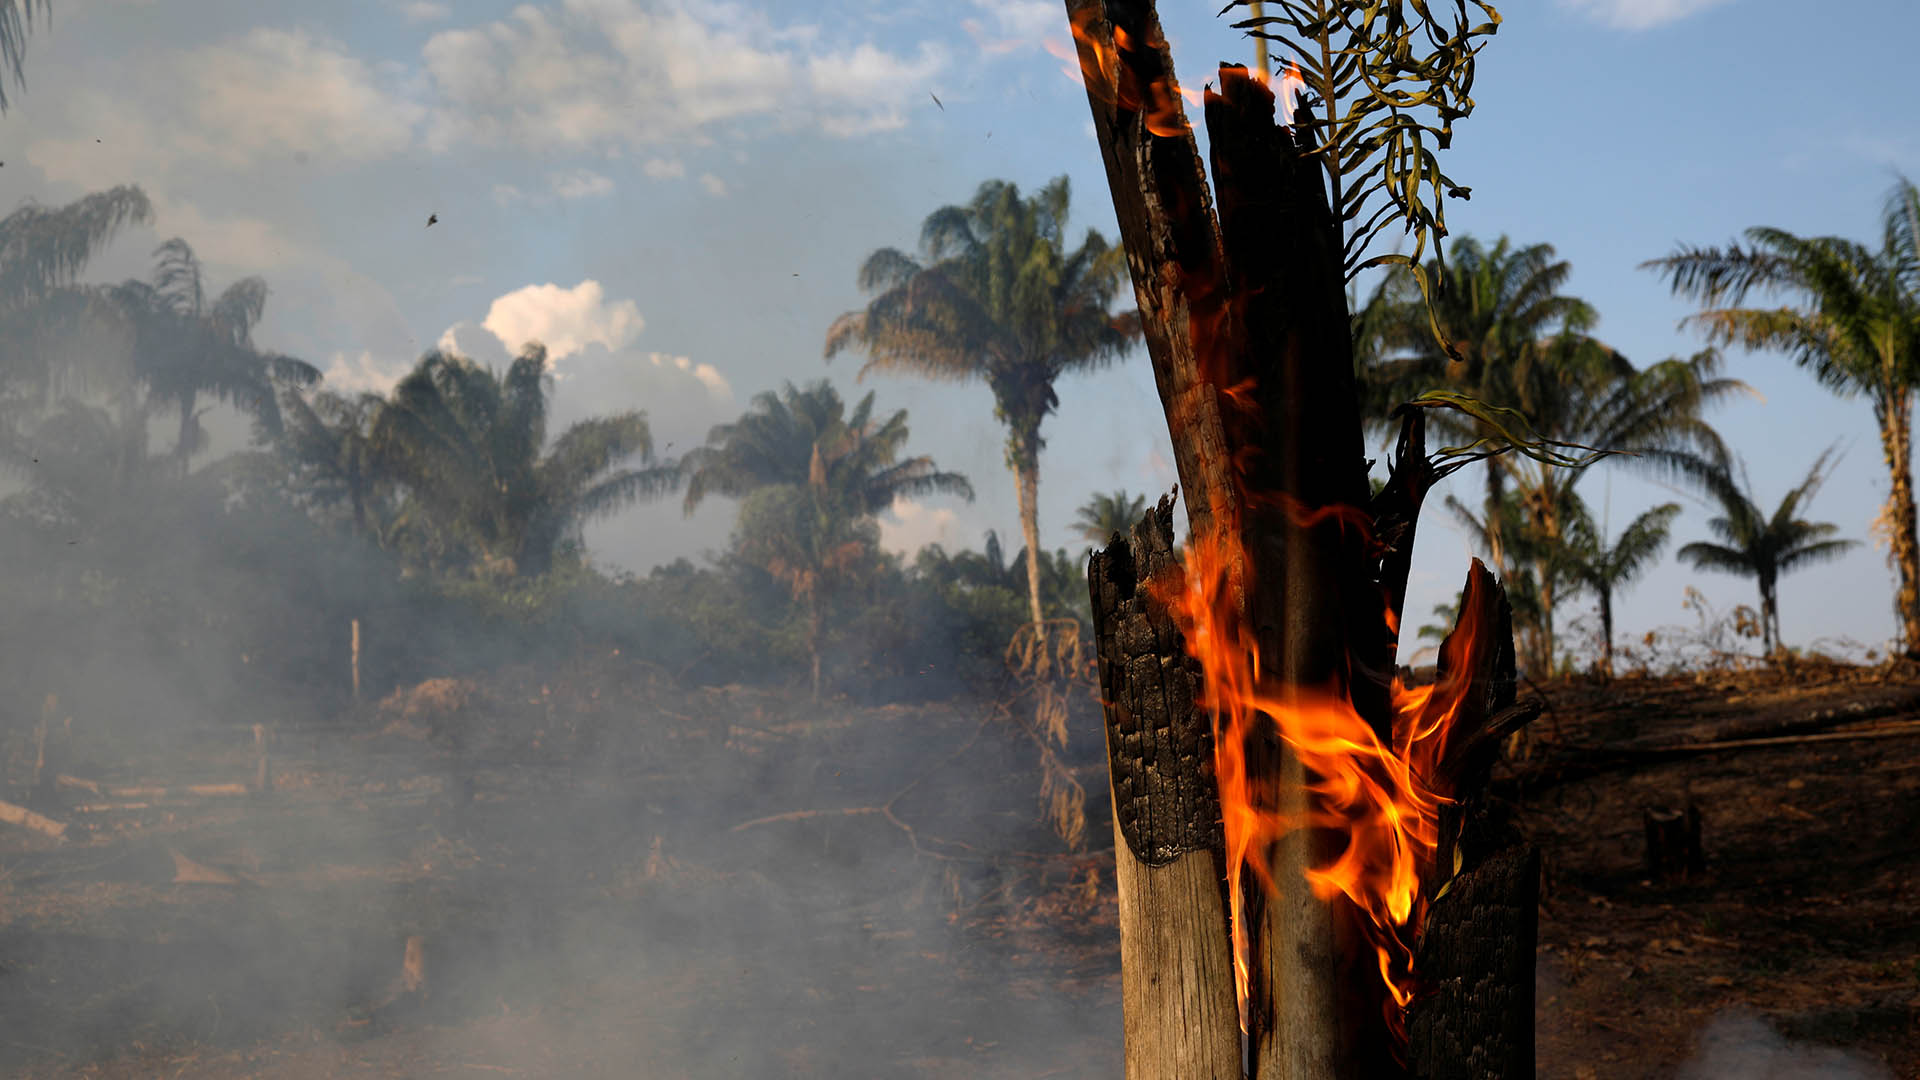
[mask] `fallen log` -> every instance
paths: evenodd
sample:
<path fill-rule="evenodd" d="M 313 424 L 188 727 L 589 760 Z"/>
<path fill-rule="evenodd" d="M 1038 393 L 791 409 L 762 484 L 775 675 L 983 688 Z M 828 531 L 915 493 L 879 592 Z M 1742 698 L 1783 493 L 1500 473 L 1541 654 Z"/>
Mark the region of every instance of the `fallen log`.
<path fill-rule="evenodd" d="M 23 806 L 0 800 L 0 823 L 10 824 L 29 829 L 56 840 L 64 840 L 68 825 L 42 815 Z"/>
<path fill-rule="evenodd" d="M 1787 736 L 1721 740 L 1628 748 L 1593 748 L 1582 756 L 1536 766 L 1495 782 L 1496 791 L 1508 797 L 1538 793 L 1547 788 L 1588 779 L 1614 771 L 1665 761 L 1714 753 L 1848 741 L 1920 737 L 1920 720 L 1847 731 L 1831 731 Z M 1847 721 L 1858 719 L 1847 715 Z"/>

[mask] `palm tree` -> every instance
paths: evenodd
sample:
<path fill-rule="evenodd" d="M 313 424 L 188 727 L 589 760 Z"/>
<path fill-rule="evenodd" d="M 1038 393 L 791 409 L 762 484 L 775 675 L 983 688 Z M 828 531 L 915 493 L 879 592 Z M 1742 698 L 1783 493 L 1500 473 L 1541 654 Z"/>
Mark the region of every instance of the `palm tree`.
<path fill-rule="evenodd" d="M 27 35 L 32 29 L 36 9 L 51 23 L 51 0 L 0 0 L 0 114 L 5 111 L 9 103 L 5 91 L 6 81 L 9 76 L 19 88 L 24 89 L 24 53 Z"/>
<path fill-rule="evenodd" d="M 1891 483 L 1884 516 L 1890 527 L 1890 554 L 1899 571 L 1895 611 L 1908 655 L 1920 656 L 1920 525 L 1917 521 L 1912 474 L 1911 412 L 1914 389 L 1920 377 L 1920 189 L 1902 177 L 1884 207 L 1880 250 L 1835 237 L 1804 238 L 1772 227 L 1746 230 L 1747 246 L 1734 243 L 1722 248 L 1682 247 L 1672 255 L 1644 264 L 1660 272 L 1676 294 L 1702 303 L 1703 309 L 1683 323 L 1704 329 L 1711 341 L 1786 352 L 1830 390 L 1843 395 L 1865 394 L 1872 406 Z M 1756 290 L 1785 298 L 1789 305 L 1771 309 L 1739 307 Z"/>
<path fill-rule="evenodd" d="M 873 419 L 874 393 L 867 394 L 848 415 L 838 392 L 824 380 L 801 389 L 788 382 L 780 393 L 759 394 L 739 421 L 713 427 L 706 446 L 689 453 L 683 463 L 690 475 L 684 509 L 690 514 L 709 493 L 744 499 L 736 529 L 736 550 L 749 564 L 762 567 L 785 585 L 805 611 L 813 696 L 820 696 L 826 600 L 877 551 L 878 529 L 874 517 L 900 497 L 934 493 L 958 494 L 971 501 L 973 492 L 964 475 L 940 471 L 929 456 L 898 460 L 910 435 L 905 409 L 877 422 Z"/>
<path fill-rule="evenodd" d="M 1531 417 L 1534 402 L 1529 376 L 1546 366 L 1550 344 L 1569 334 L 1584 334 L 1598 319 L 1588 302 L 1560 293 L 1571 273 L 1570 263 L 1556 259 L 1553 246 L 1540 243 L 1516 249 L 1504 235 L 1490 249 L 1470 236 L 1452 241 L 1445 259 L 1431 259 L 1424 270 L 1432 285 L 1430 305 L 1413 272 L 1392 267 L 1355 316 L 1356 358 L 1364 417 L 1375 429 L 1384 429 L 1395 406 L 1429 389 L 1446 388 L 1462 391 L 1492 405 L 1516 409 Z M 1470 440 L 1481 435 L 1468 417 L 1442 410 L 1429 419 L 1442 435 Z M 1487 499 L 1498 504 L 1506 475 L 1501 459 L 1487 460 Z M 1496 569 L 1508 570 L 1498 524 L 1487 538 Z"/>
<path fill-rule="evenodd" d="M 209 297 L 202 265 L 187 242 L 175 237 L 155 249 L 156 268 L 150 282 L 130 281 L 113 289 L 113 295 L 135 324 L 135 371 L 155 397 L 176 407 L 180 421 L 174 450 L 179 472 L 186 474 L 192 454 L 204 442 L 195 407 L 203 395 L 234 406 L 251 417 L 263 436 L 277 435 L 280 427 L 279 388 L 311 386 L 321 378 L 318 369 L 301 360 L 256 349 L 250 335 L 262 316 L 268 291 L 265 281 L 253 276 L 234 283 L 216 297 Z"/>
<path fill-rule="evenodd" d="M 1526 414 L 1536 430 L 1548 438 L 1620 454 L 1610 460 L 1656 474 L 1691 476 L 1724 468 L 1728 454 L 1719 436 L 1701 415 L 1707 406 L 1751 389 L 1739 380 L 1718 376 L 1720 356 L 1709 349 L 1686 359 L 1672 358 L 1639 370 L 1618 353 L 1585 337 L 1564 337 L 1545 350 L 1543 363 L 1515 377 L 1533 384 L 1526 390 L 1531 410 Z M 1534 663 L 1550 666 L 1554 656 L 1554 614 L 1557 586 L 1564 578 L 1564 568 L 1546 565 L 1560 556 L 1570 519 L 1581 511 L 1573 490 L 1588 470 L 1555 466 L 1511 454 L 1498 460 L 1521 503 L 1531 533 L 1538 607 Z"/>
<path fill-rule="evenodd" d="M 349 509 L 352 528 L 356 535 L 377 539 L 377 528 L 370 516 L 386 479 L 373 439 L 374 424 L 386 402 L 380 395 L 365 392 L 349 396 L 322 390 L 309 396 L 291 388 L 282 393 L 280 409 L 284 427 L 278 444 L 283 456 L 301 478 L 300 486 L 312 499 L 323 504 L 344 501 Z"/>
<path fill-rule="evenodd" d="M 946 493 L 973 500 L 972 487 L 962 474 L 939 471 L 932 458 L 924 455 L 898 460 L 909 436 L 906 410 L 898 410 L 880 422 L 873 419 L 874 393 L 866 394 L 847 415 L 844 401 L 824 379 L 800 389 L 788 382 L 781 392 L 760 393 L 739 420 L 712 428 L 707 445 L 689 452 L 681 462 L 689 477 L 683 510 L 689 515 L 711 493 L 740 499 L 765 486 L 809 484 L 817 459 L 830 470 L 830 487 L 855 493 L 861 515 L 884 512 L 897 498 Z"/>
<path fill-rule="evenodd" d="M 1130 496 L 1122 489 L 1108 494 L 1096 494 L 1078 509 L 1076 527 L 1084 538 L 1095 545 L 1104 544 L 1116 533 L 1125 534 L 1144 516 L 1147 499 L 1144 495 Z"/>
<path fill-rule="evenodd" d="M 1043 619 L 1037 498 L 1041 424 L 1058 405 L 1055 382 L 1066 373 L 1093 369 L 1119 358 L 1139 335 L 1138 313 L 1117 315 L 1109 311 L 1127 275 L 1124 253 L 1090 228 L 1077 249 L 1067 250 L 1069 184 L 1063 175 L 1026 199 L 1012 182 L 989 181 L 981 185 L 969 205 L 948 205 L 927 216 L 921 229 L 922 258 L 888 247 L 869 254 L 857 275 L 860 289 L 875 294 L 865 309 L 842 315 L 828 331 L 825 352 L 829 359 L 847 349 L 862 349 L 868 358 L 862 371 L 906 372 L 953 381 L 984 380 L 994 396 L 997 416 L 1008 429 L 1006 459 L 1016 478 L 1022 530 L 1026 543 L 1030 616 L 1037 626 Z"/>
<path fill-rule="evenodd" d="M 1581 588 L 1592 591 L 1597 601 L 1602 631 L 1601 673 L 1609 679 L 1613 673 L 1613 595 L 1650 567 L 1668 541 L 1671 524 L 1682 508 L 1676 503 L 1665 503 L 1638 515 L 1609 547 L 1603 528 L 1596 528 L 1590 514 L 1581 513 L 1572 523 L 1566 546 L 1565 561 L 1571 578 Z"/>
<path fill-rule="evenodd" d="M 1736 482 L 1728 469 L 1702 476 L 1701 483 L 1724 511 L 1708 524 L 1723 543 L 1697 542 L 1681 547 L 1677 556 L 1696 568 L 1722 571 L 1756 578 L 1759 584 L 1764 649 L 1770 658 L 1780 645 L 1776 584 L 1781 574 L 1812 564 L 1837 558 L 1856 545 L 1857 541 L 1831 538 L 1839 527 L 1830 523 L 1812 523 L 1796 516 L 1825 479 L 1831 449 L 1817 459 L 1802 483 L 1787 493 L 1771 516 L 1764 513 L 1751 493 L 1750 485 Z"/>
<path fill-rule="evenodd" d="M 85 196 L 57 209 L 29 203 L 0 219 L 0 379 L 43 399 L 82 371 L 62 369 L 51 363 L 49 343 L 68 339 L 85 318 L 108 312 L 99 290 L 78 286 L 78 278 L 87 263 L 126 226 L 151 220 L 152 210 L 147 196 L 138 187 L 122 186 Z"/>
<path fill-rule="evenodd" d="M 473 567 L 486 574 L 532 577 L 548 572 L 563 544 L 576 544 L 584 523 L 669 491 L 678 483 L 679 469 L 671 463 L 654 463 L 647 419 L 637 410 L 581 421 L 548 443 L 546 353 L 542 345 L 528 344 L 503 375 L 481 367 L 467 357 L 431 351 L 397 384 L 371 426 L 371 443 L 380 463 L 405 489 L 414 518 L 401 524 L 421 528 L 443 549 L 464 548 Z M 621 467 L 627 460 L 638 460 L 639 467 Z"/>

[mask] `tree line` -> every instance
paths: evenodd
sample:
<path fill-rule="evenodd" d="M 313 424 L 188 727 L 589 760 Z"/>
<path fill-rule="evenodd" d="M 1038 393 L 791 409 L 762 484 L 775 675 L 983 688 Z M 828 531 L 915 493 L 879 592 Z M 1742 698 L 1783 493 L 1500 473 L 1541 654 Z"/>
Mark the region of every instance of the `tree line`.
<path fill-rule="evenodd" d="M 907 413 L 879 411 L 872 393 L 850 403 L 826 380 L 766 392 L 677 461 L 657 456 L 645 413 L 628 410 L 549 431 L 550 378 L 545 350 L 531 342 L 500 372 L 444 350 L 427 353 L 385 394 L 334 393 L 311 365 L 253 341 L 269 292 L 258 277 L 215 287 L 185 240 L 162 243 L 147 278 L 103 286 L 82 283 L 87 262 L 120 232 L 153 216 L 140 189 L 120 186 L 53 209 L 27 204 L 0 220 L 0 338 L 6 457 L 21 485 L 2 505 L 9 544 L 81 567 L 88 555 L 60 537 L 156 538 L 153 523 L 185 504 L 200 508 L 180 524 L 206 533 L 246 519 L 269 531 L 260 565 L 297 580 L 344 559 L 386 592 L 526 623 L 538 612 L 596 610 L 589 624 L 681 673 L 766 669 L 770 654 L 810 686 L 893 685 L 989 681 L 1015 627 L 1085 613 L 1082 553 L 1041 548 L 1038 497 L 1043 421 L 1059 408 L 1059 380 L 1122 360 L 1139 337 L 1138 313 L 1116 307 L 1127 277 L 1123 254 L 1095 230 L 1070 234 L 1070 188 L 1062 177 L 1029 194 L 1002 180 L 926 217 L 916 251 L 876 249 L 854 275 L 868 302 L 830 325 L 823 355 L 861 354 L 863 368 L 985 383 L 1004 426 L 1024 545 L 1010 561 L 996 534 L 977 552 L 927 548 L 910 559 L 882 551 L 877 519 L 898 497 L 973 497 L 973 482 L 912 451 Z M 1757 580 L 1764 650 L 1779 647 L 1778 578 L 1850 548 L 1834 527 L 1802 516 L 1832 464 L 1824 455 L 1770 512 L 1706 414 L 1746 385 L 1721 373 L 1720 346 L 1785 350 L 1834 391 L 1867 395 L 1879 424 L 1893 487 L 1882 521 L 1901 580 L 1896 602 L 1904 648 L 1920 641 L 1909 428 L 1920 305 L 1920 196 L 1904 180 L 1888 203 L 1880 247 L 1752 229 L 1745 244 L 1683 249 L 1647 265 L 1699 304 L 1706 350 L 1640 367 L 1595 336 L 1593 306 L 1562 291 L 1571 269 L 1549 246 L 1458 239 L 1420 271 L 1394 267 L 1354 309 L 1357 369 L 1370 419 L 1384 430 L 1399 403 L 1436 388 L 1466 395 L 1551 442 L 1609 453 L 1598 468 L 1629 468 L 1691 485 L 1717 507 L 1713 540 L 1681 547 L 1683 562 Z M 1487 458 L 1481 498 L 1447 503 L 1509 586 L 1529 670 L 1563 667 L 1555 616 L 1573 596 L 1592 597 L 1602 621 L 1600 671 L 1611 670 L 1613 600 L 1662 553 L 1680 506 L 1652 506 L 1611 535 L 1582 497 L 1583 470 L 1503 455 Z M 680 563 L 616 581 L 593 570 L 581 539 L 585 524 L 676 492 L 686 513 L 715 495 L 739 502 L 730 544 L 709 566 Z M 253 444 L 195 471 L 207 408 L 219 402 L 252 420 Z M 1120 490 L 1091 497 L 1074 523 L 1090 544 L 1132 525 L 1145 499 Z M 1435 411 L 1446 437 L 1468 446 L 1489 433 L 1470 413 Z M 51 610 L 87 594 L 79 572 L 32 595 Z M 93 584 L 139 577 L 135 548 L 120 548 L 128 563 L 99 562 Z M 378 606 L 376 587 L 301 602 Z M 1778 309 L 1739 306 L 1760 293 L 1783 301 Z"/>

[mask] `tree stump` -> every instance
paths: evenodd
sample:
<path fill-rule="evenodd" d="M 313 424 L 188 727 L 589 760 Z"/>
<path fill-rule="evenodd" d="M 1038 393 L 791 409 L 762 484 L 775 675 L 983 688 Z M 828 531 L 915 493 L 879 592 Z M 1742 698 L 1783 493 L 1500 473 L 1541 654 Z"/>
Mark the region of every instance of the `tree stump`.
<path fill-rule="evenodd" d="M 1704 874 L 1704 859 L 1701 841 L 1702 820 L 1697 806 L 1689 801 L 1681 811 L 1659 806 L 1643 809 L 1645 844 L 1644 863 L 1650 880 L 1664 885 L 1697 880 Z"/>

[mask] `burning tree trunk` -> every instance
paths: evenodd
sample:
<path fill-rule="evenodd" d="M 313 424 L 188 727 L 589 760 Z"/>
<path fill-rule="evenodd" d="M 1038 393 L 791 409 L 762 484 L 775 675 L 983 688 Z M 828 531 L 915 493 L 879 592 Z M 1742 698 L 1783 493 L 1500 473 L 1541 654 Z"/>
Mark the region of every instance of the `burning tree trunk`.
<path fill-rule="evenodd" d="M 1237 1080 L 1242 1074 L 1242 1054 L 1229 935 L 1224 846 L 1209 719 L 1198 706 L 1197 674 L 1168 615 L 1147 593 L 1154 578 L 1175 566 L 1171 501 L 1163 499 L 1125 540 L 1093 556 L 1089 571 L 1111 768 L 1121 937 L 1128 961 L 1122 968 L 1127 1077 Z"/>
<path fill-rule="evenodd" d="M 1395 926 L 1409 919 L 1410 883 L 1395 883 L 1396 900 L 1362 894 L 1379 884 L 1339 876 L 1364 827 L 1379 832 L 1404 828 L 1403 801 L 1425 803 L 1443 854 L 1487 854 L 1432 798 L 1475 794 L 1498 738 L 1528 716 L 1511 708 L 1511 630 L 1503 596 L 1477 563 L 1448 654 L 1454 659 L 1441 702 L 1393 684 L 1397 629 L 1419 505 L 1433 480 L 1419 409 L 1407 413 L 1389 488 L 1369 501 L 1344 286 L 1342 238 L 1310 151 L 1274 120 L 1275 94 L 1241 67 L 1222 65 L 1219 92 L 1205 95 L 1218 215 L 1172 77 L 1173 66 L 1150 0 L 1069 0 L 1067 5 L 1176 458 L 1199 564 L 1181 568 L 1171 554 L 1170 504 L 1096 558 L 1090 570 L 1116 803 L 1129 1078 L 1237 1075 L 1224 1061 L 1222 966 L 1218 876 L 1224 869 L 1242 969 L 1246 1033 L 1257 1080 L 1396 1076 L 1399 1005 L 1412 984 Z M 1497 1029 L 1531 1022 L 1531 922 L 1514 925 L 1525 858 L 1449 909 L 1443 928 L 1480 941 L 1488 921 L 1512 932 L 1509 953 L 1485 952 L 1500 961 Z M 1416 1016 L 1414 1075 L 1456 1075 L 1448 1063 L 1418 1058 L 1423 1047 L 1481 1046 L 1471 1009 Z M 1524 1065 L 1505 1042 L 1475 1075 L 1531 1075 L 1531 1041 Z M 1327 789 L 1347 784 L 1387 789 L 1373 818 L 1358 795 L 1330 812 Z M 1353 725 L 1321 747 L 1301 731 L 1326 716 Z M 1226 819 L 1220 839 L 1196 821 L 1216 791 Z M 1412 740 L 1441 734 L 1422 749 L 1425 776 L 1399 767 Z M 1464 860 L 1430 882 L 1422 897 L 1481 868 Z M 1301 718 L 1302 730 L 1245 722 L 1257 715 Z M 1170 597 L 1185 596 L 1182 620 L 1164 614 Z M 1492 693 L 1504 657 L 1506 702 Z M 1335 757 L 1363 744 L 1374 750 L 1341 763 Z M 1524 989 L 1510 961 L 1525 953 Z"/>

